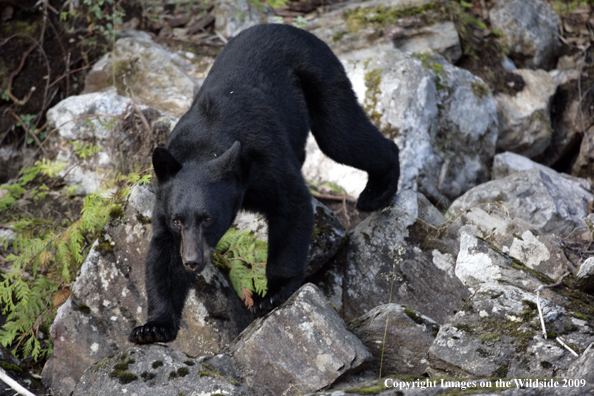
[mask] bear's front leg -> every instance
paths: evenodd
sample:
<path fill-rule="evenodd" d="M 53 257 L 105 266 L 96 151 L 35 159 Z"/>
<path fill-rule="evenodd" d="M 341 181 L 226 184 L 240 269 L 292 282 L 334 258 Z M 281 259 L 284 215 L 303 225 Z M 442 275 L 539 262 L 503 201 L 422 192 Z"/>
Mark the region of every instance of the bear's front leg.
<path fill-rule="evenodd" d="M 179 243 L 175 241 L 169 230 L 164 229 L 155 224 L 153 228 L 154 233 L 147 256 L 145 271 L 145 282 L 148 299 L 148 321 L 142 326 L 134 328 L 129 337 L 129 341 L 139 344 L 173 341 L 176 337 L 179 329 L 182 312 L 187 295 L 192 283 L 193 276 L 184 267 L 180 256 Z"/>
<path fill-rule="evenodd" d="M 251 310 L 256 316 L 262 316 L 285 301 L 303 285 L 306 263 L 313 230 L 313 212 L 310 192 L 304 186 L 299 192 L 300 199 L 295 199 L 287 208 L 287 212 L 267 213 L 268 225 L 268 258 L 266 266 L 266 272 L 268 288 L 267 294 L 262 298 L 257 298 Z"/>

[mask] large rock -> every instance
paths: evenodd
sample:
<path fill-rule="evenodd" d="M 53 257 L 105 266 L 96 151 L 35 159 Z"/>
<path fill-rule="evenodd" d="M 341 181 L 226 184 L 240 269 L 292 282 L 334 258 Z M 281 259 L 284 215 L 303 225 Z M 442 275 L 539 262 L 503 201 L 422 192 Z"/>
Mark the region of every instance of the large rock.
<path fill-rule="evenodd" d="M 262 4 L 246 0 L 218 0 L 215 4 L 215 9 L 211 12 L 215 17 L 215 28 L 219 31 L 226 37 L 231 38 L 248 28 L 263 23 L 267 23 L 270 15 L 272 14 L 268 7 Z"/>
<path fill-rule="evenodd" d="M 482 207 L 474 207 L 464 212 L 454 220 L 449 228 L 450 232 L 460 235 L 460 242 L 473 242 L 467 239 L 464 234 L 475 236 L 485 241 L 500 251 L 507 254 L 512 258 L 517 260 L 530 269 L 535 270 L 555 280 L 567 271 L 569 262 L 559 244 L 559 240 L 552 235 L 543 233 L 527 222 L 519 218 L 512 219 L 505 214 L 502 206 L 493 205 Z M 461 270 L 457 266 L 456 271 Z"/>
<path fill-rule="evenodd" d="M 498 116 L 501 127 L 497 144 L 497 150 L 515 152 L 530 158 L 537 158 L 541 157 L 550 144 L 553 133 L 550 117 L 550 111 L 551 99 L 556 89 L 556 84 L 549 74 L 543 70 L 531 70 L 523 69 L 512 72 L 521 76 L 525 83 L 524 89 L 513 96 L 505 93 L 500 93 L 495 96 L 498 110 Z"/>
<path fill-rule="evenodd" d="M 128 336 L 132 328 L 145 322 L 147 318 L 147 300 L 144 278 L 144 262 L 150 239 L 151 228 L 146 215 L 152 204 L 153 194 L 145 187 L 136 187 L 142 191 L 135 191 L 123 217 L 112 219 L 100 240 L 93 246 L 72 288 L 72 295 L 59 310 L 50 332 L 54 342 L 54 354 L 45 365 L 43 373 L 44 382 L 59 395 L 68 395 L 87 367 L 111 354 L 120 352 L 130 347 Z M 197 287 L 190 292 L 185 305 L 179 333 L 176 340 L 170 344 L 173 348 L 192 355 L 216 354 L 230 343 L 252 320 L 252 316 L 242 303 L 225 278 L 212 264 L 208 264 L 198 278 Z"/>
<path fill-rule="evenodd" d="M 497 0 L 494 7 L 490 11 L 489 15 L 491 26 L 503 33 L 511 52 L 510 56 L 520 67 L 536 69 L 538 68 L 549 69 L 555 66 L 561 46 L 558 27 L 561 22 L 560 18 L 543 0 Z"/>
<path fill-rule="evenodd" d="M 436 322 L 403 305 L 395 304 L 385 304 L 377 307 L 349 323 L 348 329 L 355 334 L 371 352 L 374 357 L 371 369 L 378 375 L 381 366 L 381 376 L 396 375 L 424 375 L 427 369 L 426 353 L 433 342 L 439 328 Z"/>
<path fill-rule="evenodd" d="M 108 89 L 115 84 L 118 94 L 124 96 L 132 95 L 139 102 L 179 118 L 188 110 L 199 87 L 200 81 L 197 77 L 199 73 L 197 68 L 179 55 L 152 41 L 149 35 L 143 32 L 133 32 L 115 41 L 113 52 L 107 54 L 95 64 L 87 76 L 84 93 L 96 92 Z"/>
<path fill-rule="evenodd" d="M 341 376 L 365 368 L 371 359 L 371 355 L 358 338 L 348 332 L 344 323 L 319 290 L 313 284 L 306 284 L 282 305 L 263 318 L 259 319 L 241 334 L 224 353 L 230 355 L 246 385 L 254 395 L 267 395 L 274 396 L 283 394 L 296 395 L 323 389 L 330 385 Z"/>
<path fill-rule="evenodd" d="M 585 190 L 581 185 L 574 182 L 553 172 L 547 172 L 540 169 L 532 169 L 514 173 L 501 179 L 491 181 L 478 186 L 470 190 L 453 203 L 449 210 L 454 214 L 478 205 L 499 203 L 504 206 L 512 218 L 521 218 L 545 233 L 553 233 L 560 236 L 566 236 L 579 227 L 587 227 L 584 219 L 589 212 L 588 203 L 594 200 L 594 196 L 589 190 Z"/>
<path fill-rule="evenodd" d="M 576 283 L 576 287 L 587 292 L 592 294 L 594 291 L 594 257 L 589 257 L 580 265 L 576 274 L 575 275 Z"/>
<path fill-rule="evenodd" d="M 155 147 L 165 144 L 169 135 L 175 124 L 175 119 L 156 110 L 141 105 L 143 116 L 152 130 L 147 131 L 135 110 L 125 115 L 131 100 L 116 94 L 114 89 L 107 91 L 68 97 L 47 111 L 48 124 L 57 128 L 58 135 L 50 140 L 49 149 L 55 156 L 55 160 L 69 164 L 60 173 L 67 185 L 76 187 L 76 192 L 83 195 L 90 194 L 109 185 L 116 171 L 124 170 L 137 172 L 150 167 L 150 154 Z M 92 144 L 101 150 L 94 154 L 82 157 L 74 144 L 81 147 Z"/>
<path fill-rule="evenodd" d="M 490 171 L 487 165 L 493 159 L 498 132 L 495 103 L 492 95 L 483 81 L 466 71 L 453 66 L 440 57 L 426 54 L 410 57 L 397 50 L 383 52 L 375 50 L 363 50 L 340 57 L 359 99 L 369 115 L 387 137 L 394 139 L 400 149 L 401 174 L 399 190 L 412 189 L 423 193 L 432 202 L 447 206 L 449 202 L 476 185 L 489 180 Z M 347 169 L 342 180 L 329 180 L 342 185 L 350 185 L 351 179 L 344 176 L 350 172 L 357 181 L 363 179 Z M 322 162 L 319 167 L 332 168 L 330 164 Z M 308 179 L 308 162 L 303 171 Z"/>
<path fill-rule="evenodd" d="M 590 345 L 581 355 L 579 359 L 578 359 L 572 364 L 567 373 L 567 378 L 582 380 L 586 381 L 587 384 L 594 384 L 594 345 Z"/>
<path fill-rule="evenodd" d="M 378 305 L 390 302 L 406 305 L 440 323 L 460 308 L 468 294 L 467 290 L 454 275 L 454 266 L 457 253 L 455 242 L 449 241 L 440 235 L 445 220 L 439 211 L 420 194 L 408 190 L 399 193 L 391 206 L 379 212 L 375 212 L 355 228 L 347 243 L 317 282 L 345 320 L 350 321 L 373 309 Z"/>
<path fill-rule="evenodd" d="M 73 396 L 107 396 L 128 394 L 132 395 L 155 396 L 204 395 L 222 394 L 236 396 L 249 395 L 249 391 L 234 378 L 220 372 L 207 363 L 160 344 L 154 344 L 148 346 L 136 347 L 103 359 L 87 369 L 74 390 Z"/>
<path fill-rule="evenodd" d="M 352 51 L 371 47 L 390 48 L 397 48 L 408 53 L 419 53 L 432 52 L 441 54 L 453 63 L 460 59 L 462 52 L 460 40 L 454 24 L 448 20 L 443 1 L 417 0 L 372 0 L 361 2 L 347 2 L 344 6 L 336 7 L 331 11 L 314 20 L 308 28 L 313 33 L 323 40 L 338 54 L 342 54 Z"/>
<path fill-rule="evenodd" d="M 537 308 L 536 295 L 532 292 L 526 292 L 515 286 L 489 282 L 485 282 L 477 290 L 462 309 L 442 326 L 435 341 L 429 350 L 430 368 L 456 376 L 487 377 L 528 378 L 563 376 L 575 361 L 575 357 L 555 340 L 555 337 L 563 335 L 564 340 L 571 345 L 577 353 L 583 351 L 594 339 L 585 320 L 577 319 L 574 312 L 541 296 L 540 301 L 549 338 L 543 338 Z"/>

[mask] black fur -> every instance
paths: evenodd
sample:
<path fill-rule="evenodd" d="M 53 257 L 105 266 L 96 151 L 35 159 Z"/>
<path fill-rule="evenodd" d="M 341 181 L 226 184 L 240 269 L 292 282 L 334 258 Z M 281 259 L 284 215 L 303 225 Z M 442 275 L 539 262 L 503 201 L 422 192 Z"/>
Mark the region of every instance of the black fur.
<path fill-rule="evenodd" d="M 191 273 L 201 271 L 217 243 L 229 227 L 240 208 L 263 213 L 269 224 L 269 246 L 267 268 L 268 294 L 257 301 L 252 311 L 260 315 L 283 302 L 301 286 L 313 227 L 311 197 L 301 173 L 308 130 L 312 132 L 323 152 L 336 161 L 367 171 L 369 180 L 358 201 L 359 210 L 372 211 L 385 207 L 396 192 L 399 174 L 398 148 L 371 123 L 358 103 L 341 63 L 324 43 L 308 32 L 286 25 L 261 25 L 246 30 L 230 41 L 218 57 L 190 109 L 180 120 L 171 135 L 166 148 L 157 148 L 152 157 L 158 181 L 157 200 L 153 215 L 153 234 L 146 264 L 146 286 L 149 304 L 149 322 L 131 331 L 130 342 L 143 343 L 171 341 L 176 337 L 184 303 L 194 277 Z"/>

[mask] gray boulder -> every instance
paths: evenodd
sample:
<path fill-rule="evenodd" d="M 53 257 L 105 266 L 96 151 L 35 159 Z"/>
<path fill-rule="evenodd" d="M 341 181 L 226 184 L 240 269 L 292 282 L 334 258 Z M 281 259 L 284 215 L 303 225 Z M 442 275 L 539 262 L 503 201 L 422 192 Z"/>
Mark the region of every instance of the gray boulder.
<path fill-rule="evenodd" d="M 371 355 L 359 339 L 347 331 L 345 324 L 320 291 L 313 284 L 306 284 L 295 293 L 289 300 L 266 316 L 256 321 L 237 338 L 225 351 L 232 359 L 245 384 L 254 395 L 262 395 L 301 394 L 326 388 L 341 376 L 364 369 L 370 363 Z"/>
<path fill-rule="evenodd" d="M 154 194 L 145 187 L 139 187 L 132 195 L 132 204 L 128 205 L 122 217 L 114 216 L 106 228 L 104 235 L 93 246 L 72 288 L 72 296 L 59 309 L 50 331 L 54 344 L 54 353 L 45 366 L 42 374 L 45 384 L 51 387 L 56 395 L 68 395 L 87 367 L 111 354 L 123 351 L 130 347 L 128 336 L 132 328 L 143 324 L 147 318 L 147 300 L 144 278 L 144 262 L 150 239 L 151 229 L 146 213 L 152 205 Z M 253 319 L 225 278 L 212 264 L 208 264 L 198 278 L 197 287 L 190 292 L 184 308 L 180 331 L 175 341 L 170 344 L 175 349 L 193 355 L 216 354 L 228 345 Z"/>
<path fill-rule="evenodd" d="M 554 339 L 560 335 L 580 354 L 594 339 L 588 330 L 587 321 L 573 317 L 574 312 L 541 296 L 540 300 L 547 329 L 548 339 L 542 335 L 535 294 L 526 292 L 514 286 L 497 283 L 488 282 L 481 284 L 462 310 L 452 317 L 441 327 L 436 339 L 429 351 L 429 361 L 432 368 L 455 376 L 523 378 L 563 376 L 577 359 Z"/>
<path fill-rule="evenodd" d="M 426 353 L 433 342 L 440 326 L 434 321 L 407 307 L 399 304 L 385 304 L 377 307 L 349 323 L 348 328 L 352 333 L 356 335 L 371 352 L 374 358 L 371 368 L 377 376 L 381 368 L 381 376 L 396 375 L 423 375 L 427 369 Z"/>
<path fill-rule="evenodd" d="M 268 22 L 269 18 L 272 14 L 271 10 L 266 6 L 261 3 L 259 4 L 246 0 L 218 0 L 215 5 L 215 9 L 210 13 L 215 16 L 215 28 L 219 31 L 226 37 L 231 38 L 248 28 L 256 25 Z"/>
<path fill-rule="evenodd" d="M 321 274 L 317 283 L 345 320 L 350 321 L 370 311 L 377 306 L 391 302 L 406 305 L 440 323 L 461 307 L 464 299 L 470 294 L 454 274 L 455 258 L 457 254 L 456 243 L 440 235 L 445 220 L 439 211 L 421 194 L 406 190 L 397 195 L 391 206 L 370 216 L 355 228 L 348 242 L 333 261 L 325 273 Z"/>
<path fill-rule="evenodd" d="M 423 53 L 428 52 L 439 53 L 453 63 L 460 59 L 462 52 L 460 39 L 456 30 L 454 23 L 448 20 L 444 11 L 445 6 L 440 2 L 432 2 L 428 0 L 373 0 L 369 1 L 358 1 L 335 5 L 333 9 L 312 21 L 308 29 L 324 41 L 338 54 L 342 54 L 360 49 L 374 47 L 387 49 L 392 48 L 397 48 L 406 53 Z M 401 11 L 403 16 L 387 23 L 375 23 L 375 15 L 387 15 L 396 10 Z M 436 14 L 426 20 L 422 17 L 428 12 Z M 435 11 L 428 10 L 437 7 Z"/>
<path fill-rule="evenodd" d="M 570 268 L 569 263 L 560 246 L 559 240 L 552 235 L 543 233 L 527 222 L 519 218 L 513 219 L 506 215 L 502 206 L 494 205 L 486 205 L 481 207 L 475 207 L 461 213 L 450 225 L 449 231 L 459 236 L 460 244 L 467 243 L 473 243 L 472 238 L 468 239 L 468 235 L 477 237 L 531 269 L 537 271 L 550 278 L 556 280 Z M 467 250 L 468 246 L 459 248 L 461 252 Z M 471 271 L 474 264 L 470 264 Z M 481 269 L 475 269 L 480 273 Z M 461 258 L 462 253 L 457 257 Z"/>
<path fill-rule="evenodd" d="M 76 193 L 83 195 L 90 194 L 108 185 L 116 170 L 127 169 L 131 171 L 139 171 L 150 167 L 150 160 L 146 153 L 151 151 L 158 145 L 164 145 L 177 120 L 154 109 L 141 106 L 143 116 L 148 123 L 151 130 L 147 132 L 144 126 L 139 127 L 140 121 L 135 110 L 128 114 L 127 121 L 120 124 L 120 117 L 124 118 L 127 109 L 130 104 L 130 99 L 116 94 L 114 88 L 103 92 L 98 92 L 68 97 L 47 111 L 48 124 L 57 128 L 58 136 L 50 139 L 48 148 L 58 161 L 64 162 L 68 165 L 58 174 L 64 178 L 67 185 L 76 187 Z M 101 150 L 92 155 L 83 157 L 78 153 L 75 144 L 82 146 L 92 144 Z M 107 116 L 94 116 L 94 114 L 99 114 Z"/>
<path fill-rule="evenodd" d="M 86 370 L 73 392 L 73 396 L 108 396 L 120 394 L 151 396 L 205 395 L 220 394 L 238 396 L 250 394 L 248 390 L 234 378 L 223 374 L 207 363 L 160 344 L 154 344 L 141 347 L 137 347 L 118 353 L 99 361 Z"/>
<path fill-rule="evenodd" d="M 560 236 L 567 236 L 578 227 L 586 227 L 584 219 L 588 213 L 588 203 L 594 200 L 594 195 L 588 190 L 570 180 L 555 173 L 544 171 L 540 169 L 532 169 L 514 173 L 501 179 L 491 181 L 478 186 L 468 191 L 454 202 L 450 208 L 451 213 L 457 214 L 461 211 L 479 205 L 501 203 L 512 218 L 521 218 L 545 233 L 553 233 Z"/>
<path fill-rule="evenodd" d="M 198 76 L 200 72 L 197 67 L 185 59 L 153 41 L 147 33 L 141 32 L 130 32 L 115 42 L 113 51 L 107 54 L 95 64 L 87 76 L 84 93 L 88 93 L 106 90 L 115 85 L 118 94 L 124 96 L 132 96 L 140 103 L 154 108 L 176 117 L 180 117 L 188 110 L 199 87 L 200 83 Z"/>
<path fill-rule="evenodd" d="M 530 158 L 540 158 L 550 145 L 553 134 L 550 117 L 550 110 L 551 100 L 556 90 L 556 83 L 545 70 L 531 70 L 523 69 L 512 72 L 521 76 L 525 83 L 524 89 L 513 96 L 505 93 L 500 93 L 495 96 L 498 112 L 498 116 L 501 127 L 497 143 L 497 150 L 515 152 Z"/>
<path fill-rule="evenodd" d="M 590 293 L 594 292 L 594 257 L 589 257 L 580 265 L 576 274 L 575 275 L 576 283 L 576 287 L 586 292 Z"/>
<path fill-rule="evenodd" d="M 571 366 L 567 372 L 567 378 L 582 380 L 585 380 L 587 384 L 594 384 L 594 346 L 592 343 Z"/>
<path fill-rule="evenodd" d="M 519 67 L 536 69 L 538 68 L 549 69 L 554 67 L 557 61 L 557 57 L 561 49 L 558 26 L 562 23 L 560 17 L 543 0 L 498 0 L 490 11 L 489 16 L 492 27 L 502 32 L 511 51 L 511 56 Z"/>

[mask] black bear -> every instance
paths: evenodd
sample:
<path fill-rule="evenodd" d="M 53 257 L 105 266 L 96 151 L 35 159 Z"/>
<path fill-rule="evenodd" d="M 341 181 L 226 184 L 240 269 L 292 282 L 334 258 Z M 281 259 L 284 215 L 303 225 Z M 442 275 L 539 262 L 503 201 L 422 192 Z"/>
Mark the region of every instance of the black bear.
<path fill-rule="evenodd" d="M 186 297 L 195 279 L 194 274 L 202 270 L 220 239 L 231 225 L 240 208 L 263 214 L 269 225 L 267 269 L 268 291 L 265 297 L 258 299 L 252 309 L 258 316 L 283 302 L 302 285 L 313 225 L 312 199 L 301 173 L 301 167 L 305 159 L 305 144 L 310 129 L 322 151 L 335 161 L 366 171 L 369 177 L 366 187 L 360 195 L 357 206 L 362 211 L 378 210 L 387 206 L 397 189 L 399 174 L 398 148 L 394 142 L 384 137 L 370 121 L 359 104 L 342 65 L 327 45 L 310 33 L 288 25 L 271 24 L 251 27 L 230 40 L 216 60 L 189 110 L 176 125 L 165 148 L 159 147 L 153 151 L 153 165 L 157 177 L 156 200 L 152 220 L 153 234 L 146 262 L 146 285 L 149 317 L 147 323 L 132 330 L 128 340 L 137 343 L 168 342 L 176 338 Z"/>

